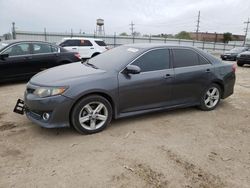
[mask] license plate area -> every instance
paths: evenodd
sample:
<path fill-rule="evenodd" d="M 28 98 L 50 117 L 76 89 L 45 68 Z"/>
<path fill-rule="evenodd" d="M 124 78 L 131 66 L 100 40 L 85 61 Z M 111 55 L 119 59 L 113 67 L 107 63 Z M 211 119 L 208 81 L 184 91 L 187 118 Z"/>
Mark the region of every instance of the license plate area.
<path fill-rule="evenodd" d="M 13 112 L 23 115 L 25 110 L 25 105 L 23 100 L 22 99 L 18 99 L 17 101 L 14 109 Z"/>

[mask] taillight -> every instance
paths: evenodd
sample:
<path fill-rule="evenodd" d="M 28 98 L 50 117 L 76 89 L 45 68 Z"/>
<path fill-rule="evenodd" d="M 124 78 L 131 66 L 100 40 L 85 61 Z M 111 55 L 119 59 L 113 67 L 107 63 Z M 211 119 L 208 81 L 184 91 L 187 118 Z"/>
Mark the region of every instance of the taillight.
<path fill-rule="evenodd" d="M 73 54 L 76 56 L 74 57 L 77 57 L 80 61 L 81 59 L 81 55 L 78 53 Z"/>
<path fill-rule="evenodd" d="M 111 49 L 110 48 L 106 46 L 105 49 L 107 50 Z"/>
<path fill-rule="evenodd" d="M 236 67 L 237 67 L 235 63 L 234 63 L 232 67 L 233 72 L 235 73 L 236 71 Z"/>

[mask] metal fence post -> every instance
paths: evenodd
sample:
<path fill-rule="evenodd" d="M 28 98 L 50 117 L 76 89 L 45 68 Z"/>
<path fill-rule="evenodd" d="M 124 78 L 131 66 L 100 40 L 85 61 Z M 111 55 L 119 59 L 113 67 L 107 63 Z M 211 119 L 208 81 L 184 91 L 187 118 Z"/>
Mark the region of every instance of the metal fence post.
<path fill-rule="evenodd" d="M 150 33 L 149 39 L 149 43 L 151 43 L 151 35 Z"/>
<path fill-rule="evenodd" d="M 165 36 L 164 41 L 165 44 L 167 39 L 167 38 Z"/>
<path fill-rule="evenodd" d="M 203 44 L 202 48 L 204 51 L 205 42 L 203 39 Z"/>
<path fill-rule="evenodd" d="M 114 48 L 116 45 L 116 31 L 114 34 Z"/>
<path fill-rule="evenodd" d="M 223 53 L 224 51 L 225 53 L 225 50 L 226 44 L 224 43 Z"/>
<path fill-rule="evenodd" d="M 44 27 L 44 33 L 45 41 L 47 41 L 47 40 L 46 27 L 45 29 Z"/>
<path fill-rule="evenodd" d="M 213 51 L 215 51 L 215 48 L 216 42 L 214 42 Z"/>
<path fill-rule="evenodd" d="M 192 44 L 194 47 L 195 40 L 193 40 Z"/>

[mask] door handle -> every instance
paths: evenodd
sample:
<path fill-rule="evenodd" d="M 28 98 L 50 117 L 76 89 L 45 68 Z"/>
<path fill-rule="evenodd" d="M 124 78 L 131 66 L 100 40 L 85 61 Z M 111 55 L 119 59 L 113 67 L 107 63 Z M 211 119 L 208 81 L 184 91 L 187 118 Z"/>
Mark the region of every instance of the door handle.
<path fill-rule="evenodd" d="M 167 74 L 163 77 L 166 79 L 172 78 L 172 75 L 171 74 Z"/>
<path fill-rule="evenodd" d="M 78 48 L 71 48 L 75 50 L 76 49 Z"/>
<path fill-rule="evenodd" d="M 212 71 L 210 69 L 205 69 L 207 70 L 204 72 L 209 73 Z"/>
<path fill-rule="evenodd" d="M 94 47 L 89 48 L 92 49 L 94 49 Z"/>

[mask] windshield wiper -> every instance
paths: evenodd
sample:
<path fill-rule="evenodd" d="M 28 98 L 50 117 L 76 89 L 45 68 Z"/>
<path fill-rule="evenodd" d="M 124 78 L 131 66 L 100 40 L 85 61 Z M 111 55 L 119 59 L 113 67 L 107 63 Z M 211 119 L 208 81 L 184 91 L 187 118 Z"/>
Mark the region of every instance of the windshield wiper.
<path fill-rule="evenodd" d="M 88 58 L 85 62 L 81 62 L 84 64 L 88 66 L 92 66 L 90 67 L 97 69 L 99 68 L 94 65 L 90 63 L 89 64 L 89 60 Z"/>

